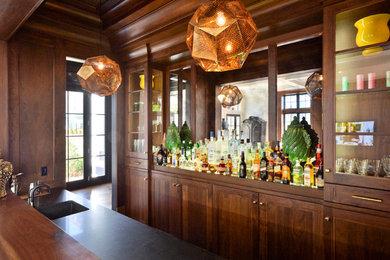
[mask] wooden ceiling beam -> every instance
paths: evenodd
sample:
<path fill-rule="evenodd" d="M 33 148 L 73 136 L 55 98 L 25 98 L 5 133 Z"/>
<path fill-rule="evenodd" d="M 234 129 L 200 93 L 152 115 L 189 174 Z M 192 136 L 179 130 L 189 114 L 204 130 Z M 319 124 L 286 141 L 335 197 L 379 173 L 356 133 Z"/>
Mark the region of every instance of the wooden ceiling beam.
<path fill-rule="evenodd" d="M 11 37 L 20 27 L 32 14 L 38 7 L 42 4 L 43 0 L 2 0 L 0 6 L 0 40 L 4 40 L 6 41 L 11 38 Z"/>

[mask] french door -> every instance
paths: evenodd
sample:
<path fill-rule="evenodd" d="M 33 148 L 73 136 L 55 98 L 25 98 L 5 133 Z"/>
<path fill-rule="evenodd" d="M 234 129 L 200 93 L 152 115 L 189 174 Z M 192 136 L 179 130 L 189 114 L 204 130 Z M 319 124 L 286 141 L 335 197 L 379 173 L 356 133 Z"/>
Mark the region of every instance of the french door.
<path fill-rule="evenodd" d="M 102 97 L 83 91 L 77 81 L 67 80 L 66 101 L 66 156 L 65 160 L 66 164 L 66 181 L 68 189 L 76 189 L 98 184 L 106 183 L 111 181 L 111 97 Z M 68 76 L 78 70 L 81 65 L 68 62 Z"/>

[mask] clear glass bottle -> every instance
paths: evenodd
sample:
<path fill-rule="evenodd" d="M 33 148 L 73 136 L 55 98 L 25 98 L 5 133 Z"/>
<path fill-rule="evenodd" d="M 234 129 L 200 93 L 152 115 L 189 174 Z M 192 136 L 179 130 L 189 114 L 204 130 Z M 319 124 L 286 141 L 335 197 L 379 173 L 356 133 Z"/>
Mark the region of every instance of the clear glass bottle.
<path fill-rule="evenodd" d="M 232 161 L 232 166 L 233 170 L 232 175 L 234 176 L 238 176 L 239 171 L 240 159 L 239 155 L 238 154 L 238 150 L 235 150 L 234 153 Z"/>
<path fill-rule="evenodd" d="M 301 186 L 303 186 L 304 185 L 303 170 L 302 166 L 300 165 L 300 161 L 298 160 L 296 160 L 296 162 L 293 168 L 292 177 L 292 185 Z"/>

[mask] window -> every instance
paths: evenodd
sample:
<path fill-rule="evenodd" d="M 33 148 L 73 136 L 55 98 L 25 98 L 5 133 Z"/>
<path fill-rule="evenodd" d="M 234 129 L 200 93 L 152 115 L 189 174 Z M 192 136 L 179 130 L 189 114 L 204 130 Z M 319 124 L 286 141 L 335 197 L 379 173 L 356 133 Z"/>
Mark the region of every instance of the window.
<path fill-rule="evenodd" d="M 78 188 L 90 185 L 107 182 L 111 180 L 111 134 L 111 97 L 102 97 L 83 91 L 77 79 L 76 74 L 81 63 L 67 61 L 67 79 L 66 102 L 66 113 L 65 117 L 66 121 L 66 180 L 68 188 Z"/>
<path fill-rule="evenodd" d="M 311 101 L 310 96 L 306 93 L 301 92 L 299 93 L 294 93 L 283 95 L 281 101 L 281 121 L 282 129 L 281 133 L 283 136 L 284 130 L 285 132 L 293 120 L 295 116 L 301 121 L 304 116 L 306 120 L 310 125 L 310 111 Z"/>

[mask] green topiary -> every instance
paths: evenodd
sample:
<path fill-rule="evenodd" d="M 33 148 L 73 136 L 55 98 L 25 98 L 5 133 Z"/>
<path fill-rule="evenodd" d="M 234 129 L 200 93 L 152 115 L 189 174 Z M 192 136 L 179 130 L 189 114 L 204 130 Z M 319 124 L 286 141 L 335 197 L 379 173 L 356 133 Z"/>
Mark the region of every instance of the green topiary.
<path fill-rule="evenodd" d="M 166 149 L 170 151 L 171 151 L 175 148 L 179 148 L 180 146 L 180 136 L 177 127 L 173 121 L 172 121 L 171 125 L 168 127 L 166 139 L 165 144 Z"/>
<path fill-rule="evenodd" d="M 183 142 L 184 141 L 186 146 L 188 146 L 190 141 L 191 141 L 191 131 L 186 121 L 185 122 L 182 127 L 180 131 L 180 139 L 182 144 Z"/>

